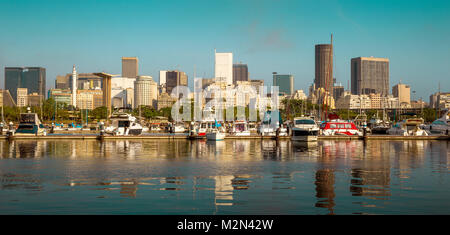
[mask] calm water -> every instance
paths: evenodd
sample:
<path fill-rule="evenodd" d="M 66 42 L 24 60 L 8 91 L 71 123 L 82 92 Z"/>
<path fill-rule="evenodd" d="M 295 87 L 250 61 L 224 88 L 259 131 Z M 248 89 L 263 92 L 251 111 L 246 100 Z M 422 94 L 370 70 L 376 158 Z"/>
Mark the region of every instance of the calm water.
<path fill-rule="evenodd" d="M 28 141 L 0 142 L 0 214 L 450 214 L 450 166 L 449 141 L 320 141 L 313 146 L 295 145 L 289 141 L 255 140 L 230 140 L 215 142 L 178 140 L 82 141 L 76 140 L 46 141 Z"/>

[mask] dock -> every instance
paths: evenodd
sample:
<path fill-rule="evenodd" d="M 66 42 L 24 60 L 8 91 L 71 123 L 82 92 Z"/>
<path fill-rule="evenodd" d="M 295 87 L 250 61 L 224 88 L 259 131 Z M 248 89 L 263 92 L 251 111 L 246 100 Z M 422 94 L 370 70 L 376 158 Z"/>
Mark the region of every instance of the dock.
<path fill-rule="evenodd" d="M 149 135 L 127 136 L 108 136 L 110 135 L 103 136 L 91 134 L 87 135 L 80 134 L 78 135 L 50 134 L 45 136 L 28 136 L 18 135 L 9 137 L 7 136 L 0 136 L 0 141 L 3 140 L 162 140 L 166 139 L 168 140 L 179 139 L 189 139 L 189 135 Z M 382 135 L 369 135 L 365 136 L 318 136 L 318 140 L 368 140 L 366 141 L 375 140 L 443 140 L 448 141 L 450 140 L 450 136 L 446 135 L 417 136 L 404 136 Z M 281 136 L 277 137 L 273 136 L 266 136 L 253 135 L 249 136 L 226 136 L 226 139 L 261 139 L 270 140 L 268 139 L 290 140 L 290 136 Z M 193 139 L 194 141 L 200 139 Z"/>

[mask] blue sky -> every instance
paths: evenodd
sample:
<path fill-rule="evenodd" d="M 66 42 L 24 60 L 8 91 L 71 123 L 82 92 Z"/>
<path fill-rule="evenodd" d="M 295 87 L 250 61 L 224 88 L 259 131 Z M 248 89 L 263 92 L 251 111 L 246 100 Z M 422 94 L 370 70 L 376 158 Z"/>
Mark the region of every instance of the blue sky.
<path fill-rule="evenodd" d="M 152 76 L 157 82 L 159 70 L 178 69 L 187 72 L 191 83 L 195 65 L 198 77 L 213 77 L 214 47 L 219 52 L 233 52 L 234 61 L 248 64 L 251 79 L 264 79 L 268 85 L 272 84 L 271 72 L 294 74 L 296 89 L 307 90 L 314 78 L 314 44 L 330 42 L 330 33 L 334 34 L 335 76 L 345 87 L 350 77 L 350 58 L 364 56 L 390 58 L 390 82 L 392 86 L 399 81 L 409 84 L 417 93 L 413 98 L 423 97 L 427 101 L 430 94 L 436 92 L 440 81 L 441 91 L 450 91 L 450 0 L 418 1 L 414 0 L 404 1 L 398 0 L 294 1 L 274 0 L 268 1 L 236 0 L 132 1 L 107 0 L 87 1 L 82 0 L 48 1 L 0 0 L 0 83 L 3 88 L 4 66 L 41 66 L 47 68 L 47 88 L 54 87 L 55 76 L 70 73 L 74 63 L 80 72 L 94 72 L 103 71 L 115 74 L 121 74 L 121 56 L 137 56 L 139 60 L 139 74 Z"/>

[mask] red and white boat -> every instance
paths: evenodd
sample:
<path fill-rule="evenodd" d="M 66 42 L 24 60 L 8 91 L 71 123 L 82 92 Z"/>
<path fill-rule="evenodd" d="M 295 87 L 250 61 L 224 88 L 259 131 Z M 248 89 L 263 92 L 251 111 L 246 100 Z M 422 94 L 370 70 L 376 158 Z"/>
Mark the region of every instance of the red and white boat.
<path fill-rule="evenodd" d="M 335 120 L 326 121 L 321 124 L 320 127 L 322 135 L 329 136 L 337 135 L 358 136 L 362 136 L 363 134 L 356 126 L 354 123 L 346 120 L 334 119 Z"/>

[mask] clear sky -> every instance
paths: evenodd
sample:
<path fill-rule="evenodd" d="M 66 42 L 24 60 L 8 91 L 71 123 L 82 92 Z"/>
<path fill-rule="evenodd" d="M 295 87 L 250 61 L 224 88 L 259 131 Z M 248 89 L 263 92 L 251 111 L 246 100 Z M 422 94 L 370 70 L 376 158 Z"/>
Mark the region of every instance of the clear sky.
<path fill-rule="evenodd" d="M 272 84 L 272 72 L 294 74 L 295 89 L 307 90 L 314 78 L 314 45 L 330 42 L 330 33 L 334 34 L 335 76 L 346 88 L 350 75 L 350 58 L 364 56 L 384 57 L 390 59 L 390 79 L 391 87 L 400 81 L 411 85 L 411 89 L 418 92 L 410 98 L 423 98 L 427 101 L 430 94 L 437 91 L 439 81 L 442 91 L 450 91 L 450 1 L 446 0 L 362 0 L 295 1 L 275 0 L 266 1 L 260 0 L 191 0 L 177 1 L 173 0 L 141 1 L 104 0 L 90 1 L 78 0 L 50 1 L 0 0 L 0 65 L 2 69 L 0 76 L 1 87 L 4 87 L 4 66 L 41 66 L 47 68 L 47 88 L 53 87 L 56 75 L 71 73 L 72 67 L 76 63 L 79 73 L 103 71 L 114 74 L 121 74 L 121 56 L 139 57 L 139 74 L 152 76 L 158 82 L 159 70 L 178 69 L 187 72 L 191 83 L 195 66 L 198 77 L 212 77 L 214 69 L 214 47 L 219 52 L 233 52 L 234 61 L 248 64 L 251 79 L 264 79 L 268 85 Z"/>

